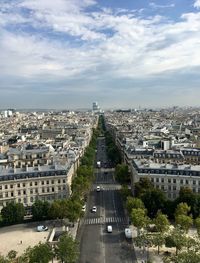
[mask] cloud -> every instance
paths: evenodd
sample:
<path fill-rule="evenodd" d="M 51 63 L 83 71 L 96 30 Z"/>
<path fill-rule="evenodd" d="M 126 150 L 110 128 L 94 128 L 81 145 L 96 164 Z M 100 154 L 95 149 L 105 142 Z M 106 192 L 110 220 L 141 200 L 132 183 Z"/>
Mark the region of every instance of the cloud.
<path fill-rule="evenodd" d="M 200 0 L 196 0 L 194 3 L 194 7 L 198 9 L 200 8 Z"/>
<path fill-rule="evenodd" d="M 125 83 L 131 89 L 133 83 L 140 86 L 143 81 L 147 83 L 154 77 L 184 70 L 186 71 L 200 66 L 200 12 L 182 14 L 177 21 L 157 15 L 147 17 L 141 16 L 133 10 L 101 7 L 97 2 L 88 0 L 56 0 L 52 1 L 46 0 L 20 0 L 11 3 L 5 2 L 0 10 L 0 66 L 1 70 L 0 83 L 1 91 L 7 87 L 11 90 L 28 90 L 33 92 L 38 90 L 53 94 L 58 91 L 64 93 L 79 92 L 83 89 L 88 94 L 93 91 L 100 94 L 103 86 L 112 91 Z M 159 7 L 152 2 L 150 6 Z M 198 74 L 194 74 L 198 79 Z M 173 7 L 168 5 L 164 7 Z"/>
<path fill-rule="evenodd" d="M 168 8 L 172 8 L 175 7 L 175 4 L 169 4 L 163 5 L 159 5 L 153 2 L 151 2 L 150 1 L 149 6 L 156 9 Z"/>

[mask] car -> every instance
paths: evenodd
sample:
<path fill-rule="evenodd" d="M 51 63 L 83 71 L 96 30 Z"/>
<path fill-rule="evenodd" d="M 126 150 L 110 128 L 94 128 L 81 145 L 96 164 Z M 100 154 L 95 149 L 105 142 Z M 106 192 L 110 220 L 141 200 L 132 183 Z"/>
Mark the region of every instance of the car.
<path fill-rule="evenodd" d="M 97 207 L 95 206 L 93 206 L 91 210 L 94 214 L 95 213 L 97 212 Z"/>
<path fill-rule="evenodd" d="M 130 228 L 125 228 L 125 237 L 128 239 L 132 239 L 132 232 Z"/>
<path fill-rule="evenodd" d="M 96 189 L 97 193 L 98 192 L 101 190 L 100 186 L 97 186 Z"/>
<path fill-rule="evenodd" d="M 86 205 L 85 203 L 82 207 L 82 211 L 85 212 L 86 210 Z"/>
<path fill-rule="evenodd" d="M 107 226 L 107 231 L 108 233 L 112 233 L 112 226 L 110 225 Z"/>
<path fill-rule="evenodd" d="M 48 227 L 44 225 L 41 225 L 37 226 L 37 231 L 40 232 L 47 231 L 48 229 Z"/>

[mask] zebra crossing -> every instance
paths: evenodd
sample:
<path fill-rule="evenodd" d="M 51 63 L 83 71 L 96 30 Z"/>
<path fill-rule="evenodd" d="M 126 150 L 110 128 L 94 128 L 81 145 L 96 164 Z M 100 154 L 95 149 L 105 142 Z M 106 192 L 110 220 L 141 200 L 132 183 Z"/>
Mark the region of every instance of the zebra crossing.
<path fill-rule="evenodd" d="M 104 217 L 100 217 L 96 218 L 88 218 L 84 220 L 84 224 L 89 225 L 99 224 L 110 223 L 116 223 L 127 224 L 127 219 L 124 217 L 110 217 L 102 218 Z"/>

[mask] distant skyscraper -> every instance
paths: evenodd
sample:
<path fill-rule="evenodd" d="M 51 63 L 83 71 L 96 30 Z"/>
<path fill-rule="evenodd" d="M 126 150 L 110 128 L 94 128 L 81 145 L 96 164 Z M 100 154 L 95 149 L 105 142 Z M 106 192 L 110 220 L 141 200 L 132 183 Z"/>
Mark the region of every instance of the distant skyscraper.
<path fill-rule="evenodd" d="M 92 110 L 95 112 L 99 112 L 100 110 L 100 109 L 97 102 L 93 102 L 93 105 Z"/>

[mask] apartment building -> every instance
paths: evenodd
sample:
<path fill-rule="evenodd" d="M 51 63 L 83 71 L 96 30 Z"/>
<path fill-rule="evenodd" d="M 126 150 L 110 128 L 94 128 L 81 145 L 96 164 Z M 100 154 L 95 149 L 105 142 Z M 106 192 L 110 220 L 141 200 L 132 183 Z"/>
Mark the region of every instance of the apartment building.
<path fill-rule="evenodd" d="M 17 168 L 5 168 L 0 170 L 0 211 L 9 201 L 14 201 L 18 203 L 22 203 L 28 210 L 36 200 L 51 201 L 58 199 L 65 198 L 69 197 L 71 189 L 71 182 L 74 172 L 74 165 L 75 164 L 71 163 L 67 165 L 47 165 L 35 167 Z"/>

